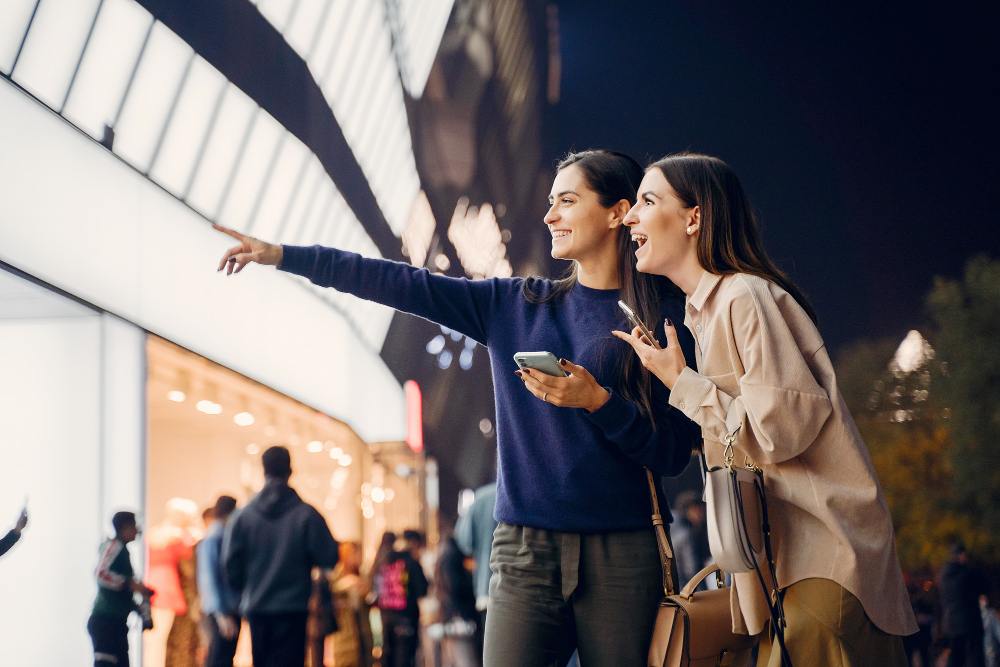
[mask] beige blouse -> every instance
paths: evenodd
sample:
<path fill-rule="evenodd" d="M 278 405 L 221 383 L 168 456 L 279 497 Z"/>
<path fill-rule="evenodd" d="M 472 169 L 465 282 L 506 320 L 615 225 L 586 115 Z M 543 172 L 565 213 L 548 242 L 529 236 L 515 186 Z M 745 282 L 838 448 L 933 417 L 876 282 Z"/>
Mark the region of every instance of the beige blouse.
<path fill-rule="evenodd" d="M 918 631 L 897 558 L 890 515 L 870 457 L 838 390 L 833 367 L 816 326 L 792 296 L 773 283 L 749 274 L 722 276 L 706 273 L 687 302 L 685 324 L 695 336 L 698 372 L 685 368 L 671 391 L 670 402 L 702 427 L 708 466 L 722 466 L 725 436 L 736 431 L 736 462 L 747 455 L 763 469 L 778 582 L 781 588 L 809 578 L 824 578 L 836 582 L 858 597 L 873 624 L 889 634 L 906 635 Z M 758 634 L 770 617 L 756 574 L 736 574 L 733 590 L 734 631 Z"/>

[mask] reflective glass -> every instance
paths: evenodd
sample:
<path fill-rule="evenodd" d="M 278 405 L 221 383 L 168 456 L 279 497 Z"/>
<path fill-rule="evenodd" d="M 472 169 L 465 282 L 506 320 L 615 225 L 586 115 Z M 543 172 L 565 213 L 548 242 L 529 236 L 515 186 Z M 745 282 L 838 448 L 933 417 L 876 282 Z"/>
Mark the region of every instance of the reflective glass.
<path fill-rule="evenodd" d="M 259 205 L 248 227 L 248 232 L 261 238 L 273 238 L 287 208 L 288 202 L 309 152 L 306 146 L 289 133 L 284 141 Z"/>
<path fill-rule="evenodd" d="M 143 173 L 147 171 L 151 160 L 163 133 L 165 123 L 178 93 L 181 81 L 193 57 L 193 52 L 189 46 L 161 23 L 157 22 L 154 26 L 131 86 L 126 95 L 125 103 L 117 126 L 114 147 L 115 152 Z"/>
<path fill-rule="evenodd" d="M 185 194 L 195 162 L 204 143 L 205 135 L 213 116 L 213 112 L 224 89 L 226 81 L 222 74 L 200 56 L 196 57 L 186 78 L 161 146 L 149 175 L 169 191 L 180 197 Z"/>
<path fill-rule="evenodd" d="M 361 104 L 357 94 L 358 89 L 362 87 L 365 79 L 373 69 L 384 65 L 384 55 L 376 48 L 380 34 L 385 32 L 384 26 L 375 12 L 368 12 L 363 27 L 356 36 L 358 49 L 349 60 L 348 66 L 337 84 L 331 91 L 333 104 L 345 134 L 349 134 L 358 118 L 371 111 L 365 104 Z"/>
<path fill-rule="evenodd" d="M 4 0 L 0 5 L 0 73 L 9 74 L 15 58 L 25 36 L 32 13 L 35 8 L 37 0 Z M 343 3 L 347 0 L 339 0 Z"/>
<path fill-rule="evenodd" d="M 96 139 L 102 138 L 105 125 L 113 126 L 129 79 L 134 69 L 144 41 L 153 20 L 149 12 L 132 0 L 104 0 L 103 4 L 63 113 L 65 117 Z"/>
<path fill-rule="evenodd" d="M 356 3 L 351 0 L 332 0 L 333 3 L 321 29 L 317 34 L 315 47 L 308 63 L 314 79 L 318 84 L 324 81 L 332 62 L 333 56 L 340 41 L 340 33 L 349 12 L 356 11 Z"/>
<path fill-rule="evenodd" d="M 12 73 L 12 78 L 50 107 L 61 111 L 72 78 L 81 57 L 86 40 L 94 21 L 99 4 L 99 0 L 44 0 L 39 6 L 26 39 L 19 59 Z"/>
<path fill-rule="evenodd" d="M 331 64 L 326 69 L 324 79 L 318 82 L 328 102 L 335 103 L 332 94 L 352 63 L 358 60 L 360 51 L 358 47 L 357 36 L 362 26 L 362 20 L 371 12 L 368 8 L 368 0 L 352 0 L 352 6 L 347 21 L 339 32 L 339 38 L 331 54 Z"/>
<path fill-rule="evenodd" d="M 228 183 L 239 151 L 246 137 L 249 125 L 254 114 L 258 109 L 255 103 L 234 85 L 230 84 L 226 87 L 220 108 L 186 199 L 187 203 L 210 219 L 215 219 L 221 202 L 221 198 Z"/>
<path fill-rule="evenodd" d="M 257 115 L 244 149 L 232 183 L 219 216 L 222 225 L 239 230 L 245 230 L 251 214 L 256 206 L 270 168 L 280 142 L 290 134 L 272 117 L 262 110 Z"/>

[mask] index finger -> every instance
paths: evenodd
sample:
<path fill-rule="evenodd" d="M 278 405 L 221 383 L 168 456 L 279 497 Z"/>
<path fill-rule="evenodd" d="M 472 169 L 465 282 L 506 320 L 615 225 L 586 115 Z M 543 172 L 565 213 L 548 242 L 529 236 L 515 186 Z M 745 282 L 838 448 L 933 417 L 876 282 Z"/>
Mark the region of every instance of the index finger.
<path fill-rule="evenodd" d="M 526 373 L 528 377 L 537 383 L 547 388 L 551 388 L 558 385 L 558 380 L 564 380 L 567 378 L 560 378 L 553 376 L 551 376 L 536 369 L 524 369 L 521 373 Z"/>
<path fill-rule="evenodd" d="M 236 231 L 222 226 L 214 223 L 212 223 L 212 227 L 216 230 L 226 234 L 242 242 L 246 240 L 246 236 Z"/>

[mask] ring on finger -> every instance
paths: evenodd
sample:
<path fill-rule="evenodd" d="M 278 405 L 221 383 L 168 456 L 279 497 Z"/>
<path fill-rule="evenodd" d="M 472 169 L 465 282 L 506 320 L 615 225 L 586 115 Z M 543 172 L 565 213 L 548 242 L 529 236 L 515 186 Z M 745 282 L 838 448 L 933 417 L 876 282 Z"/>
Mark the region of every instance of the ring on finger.
<path fill-rule="evenodd" d="M 544 392 L 542 398 L 543 402 L 547 402 L 546 400 L 547 396 L 547 392 Z"/>

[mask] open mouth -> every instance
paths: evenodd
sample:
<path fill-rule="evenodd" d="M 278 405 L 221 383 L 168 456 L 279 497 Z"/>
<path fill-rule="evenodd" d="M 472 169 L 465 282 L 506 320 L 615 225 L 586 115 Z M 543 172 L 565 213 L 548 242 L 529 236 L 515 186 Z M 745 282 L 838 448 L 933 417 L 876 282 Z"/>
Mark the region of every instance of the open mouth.
<path fill-rule="evenodd" d="M 568 236 L 572 233 L 571 231 L 561 230 L 553 230 L 551 233 L 553 239 L 562 238 Z"/>
<path fill-rule="evenodd" d="M 648 236 L 643 234 L 632 234 L 631 237 L 634 242 L 637 243 L 640 249 L 648 240 Z"/>

